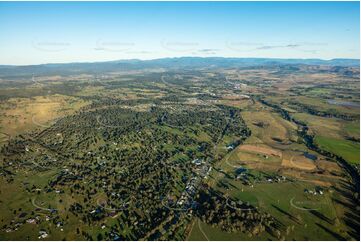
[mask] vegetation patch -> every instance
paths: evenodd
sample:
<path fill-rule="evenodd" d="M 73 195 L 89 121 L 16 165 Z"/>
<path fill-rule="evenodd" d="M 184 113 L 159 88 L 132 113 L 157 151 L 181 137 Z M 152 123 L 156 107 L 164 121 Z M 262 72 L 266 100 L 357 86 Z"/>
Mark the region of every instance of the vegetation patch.
<path fill-rule="evenodd" d="M 360 147 L 359 143 L 356 143 L 351 141 L 335 139 L 327 137 L 320 136 L 316 136 L 315 139 L 316 143 L 320 146 L 320 148 L 340 156 L 342 157 L 349 162 L 353 164 L 359 164 L 359 159 Z"/>

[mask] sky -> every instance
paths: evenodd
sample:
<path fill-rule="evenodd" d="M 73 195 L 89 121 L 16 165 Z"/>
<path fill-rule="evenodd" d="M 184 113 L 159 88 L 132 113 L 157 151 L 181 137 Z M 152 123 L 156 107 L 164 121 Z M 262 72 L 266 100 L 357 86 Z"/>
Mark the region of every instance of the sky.
<path fill-rule="evenodd" d="M 169 57 L 194 56 L 211 57 L 215 56 L 226 57 L 306 58 L 332 59 L 337 58 L 359 58 L 360 50 L 360 2 L 0 2 L 0 64 L 25 65 L 48 63 L 89 62 L 128 59 L 151 59 Z"/>

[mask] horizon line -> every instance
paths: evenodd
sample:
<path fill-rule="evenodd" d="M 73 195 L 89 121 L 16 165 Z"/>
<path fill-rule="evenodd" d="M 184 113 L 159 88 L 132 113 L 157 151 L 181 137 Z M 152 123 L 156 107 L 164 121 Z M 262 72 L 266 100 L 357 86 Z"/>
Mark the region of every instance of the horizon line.
<path fill-rule="evenodd" d="M 140 58 L 118 59 L 109 60 L 89 61 L 82 61 L 60 62 L 51 62 L 32 64 L 24 64 L 20 65 L 14 64 L 0 64 L 0 66 L 8 66 L 19 67 L 34 66 L 45 65 L 68 64 L 85 64 L 104 63 L 108 62 L 125 61 L 141 61 L 143 62 L 148 61 L 152 61 L 164 59 L 169 59 L 192 58 L 197 58 L 210 59 L 214 58 L 233 59 L 258 59 L 281 60 L 318 60 L 322 61 L 345 60 L 349 60 L 360 61 L 360 58 L 333 58 L 329 59 L 321 58 L 290 58 L 268 57 L 235 57 L 213 56 L 175 56 L 173 57 L 164 57 L 145 59 Z"/>

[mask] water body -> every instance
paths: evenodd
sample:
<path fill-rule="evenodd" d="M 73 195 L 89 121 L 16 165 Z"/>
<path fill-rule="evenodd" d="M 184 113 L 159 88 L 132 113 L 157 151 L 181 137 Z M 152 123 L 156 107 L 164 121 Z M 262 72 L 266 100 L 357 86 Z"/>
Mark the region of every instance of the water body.
<path fill-rule="evenodd" d="M 360 107 L 360 103 L 352 102 L 344 101 L 329 99 L 331 100 L 327 100 L 327 101 L 329 104 L 342 106 L 349 107 L 353 107 L 358 108 Z"/>
<path fill-rule="evenodd" d="M 240 167 L 236 169 L 235 172 L 237 175 L 238 175 L 247 171 L 247 169 L 243 167 Z"/>
<path fill-rule="evenodd" d="M 308 152 L 304 152 L 304 155 L 305 157 L 314 161 L 317 159 L 317 156 L 309 153 Z"/>

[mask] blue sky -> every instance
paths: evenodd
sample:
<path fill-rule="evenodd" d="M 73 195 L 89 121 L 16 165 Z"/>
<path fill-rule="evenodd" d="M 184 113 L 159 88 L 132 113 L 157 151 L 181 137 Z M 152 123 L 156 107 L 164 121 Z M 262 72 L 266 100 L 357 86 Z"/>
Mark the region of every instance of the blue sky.
<path fill-rule="evenodd" d="M 150 59 L 166 57 L 195 56 L 301 58 L 320 58 L 324 59 L 341 58 L 359 58 L 360 26 L 359 2 L 50 2 L 0 2 L 0 64 L 28 64 L 115 60 L 120 59 Z"/>

